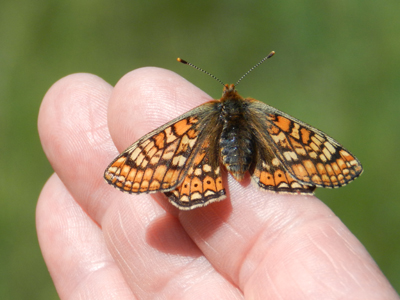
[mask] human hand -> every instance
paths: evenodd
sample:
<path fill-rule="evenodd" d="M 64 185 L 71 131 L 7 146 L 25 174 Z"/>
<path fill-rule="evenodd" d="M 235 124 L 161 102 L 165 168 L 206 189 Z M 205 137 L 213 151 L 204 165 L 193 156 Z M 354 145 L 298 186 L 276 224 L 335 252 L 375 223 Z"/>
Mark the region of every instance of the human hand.
<path fill-rule="evenodd" d="M 259 190 L 250 184 L 249 177 L 239 183 L 227 175 L 223 178 L 228 197 L 223 201 L 190 211 L 181 211 L 170 205 L 162 193 L 134 195 L 124 194 L 108 185 L 103 178 L 103 171 L 117 154 L 114 143 L 120 152 L 142 136 L 196 106 L 210 99 L 207 95 L 174 73 L 159 68 L 142 68 L 126 74 L 114 88 L 99 78 L 89 74 L 77 74 L 66 77 L 55 83 L 44 98 L 39 114 L 39 131 L 44 150 L 55 172 L 43 188 L 37 208 L 37 230 L 43 255 L 61 299 L 71 298 L 98 299 L 306 299 L 399 299 L 397 295 L 366 250 L 329 208 L 313 196 L 275 194 Z"/>

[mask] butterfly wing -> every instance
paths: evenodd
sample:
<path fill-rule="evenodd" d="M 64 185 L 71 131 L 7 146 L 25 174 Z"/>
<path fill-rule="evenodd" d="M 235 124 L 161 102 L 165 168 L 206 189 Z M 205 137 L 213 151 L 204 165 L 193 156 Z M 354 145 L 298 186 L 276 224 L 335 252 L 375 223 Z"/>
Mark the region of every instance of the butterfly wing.
<path fill-rule="evenodd" d="M 270 149 L 264 145 L 259 144 L 257 147 L 257 152 L 255 158 L 256 163 L 254 169 L 250 169 L 250 173 L 252 177 L 253 182 L 257 184 L 262 189 L 283 193 L 289 193 L 312 194 L 316 187 L 312 185 L 305 185 L 301 182 L 297 180 L 288 172 L 279 159 L 277 159 Z"/>
<path fill-rule="evenodd" d="M 274 167 L 273 170 L 279 170 L 287 174 L 300 185 L 299 192 L 311 192 L 315 187 L 335 188 L 343 186 L 360 176 L 363 170 L 361 164 L 358 159 L 334 140 L 321 131 L 274 108 L 256 100 L 251 100 L 250 110 L 250 114 L 254 123 L 255 122 L 257 140 L 269 145 L 277 160 L 261 158 L 264 164 L 258 162 L 255 174 L 261 178 L 269 168 Z"/>
<path fill-rule="evenodd" d="M 105 170 L 104 177 L 108 183 L 125 192 L 134 193 L 165 192 L 171 202 L 182 209 L 189 209 L 206 205 L 210 201 L 221 200 L 225 194 L 221 181 L 218 158 L 215 154 L 216 144 L 207 140 L 207 136 L 213 135 L 218 128 L 214 123 L 218 121 L 211 102 L 196 108 L 158 128 L 141 138 L 118 156 Z M 208 150 L 212 144 L 213 151 Z"/>
<path fill-rule="evenodd" d="M 182 179 L 190 155 L 193 151 L 198 140 L 198 130 L 199 118 L 195 109 L 158 128 L 143 137 L 133 144 L 118 156 L 106 169 L 104 176 L 108 183 L 123 191 L 134 193 L 152 192 L 161 191 L 168 191 L 176 187 Z"/>
<path fill-rule="evenodd" d="M 209 136 L 202 142 L 200 151 L 198 151 L 192 163 L 182 184 L 172 191 L 166 193 L 171 203 L 181 209 L 186 210 L 204 206 L 214 202 L 222 200 L 226 198 L 221 176 L 219 163 L 218 148 L 214 147 L 210 140 L 211 137 Z"/>

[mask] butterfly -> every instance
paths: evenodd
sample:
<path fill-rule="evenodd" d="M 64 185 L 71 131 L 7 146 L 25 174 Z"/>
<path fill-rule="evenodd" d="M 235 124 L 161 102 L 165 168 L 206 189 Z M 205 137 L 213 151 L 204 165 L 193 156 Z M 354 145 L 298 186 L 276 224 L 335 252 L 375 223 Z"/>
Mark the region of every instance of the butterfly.
<path fill-rule="evenodd" d="M 142 137 L 113 160 L 105 171 L 104 176 L 107 182 L 122 191 L 130 193 L 144 193 L 163 192 L 172 204 L 182 210 L 188 210 L 208 205 L 226 198 L 226 193 L 221 175 L 221 164 L 238 181 L 242 180 L 248 171 L 253 183 L 261 189 L 279 193 L 300 194 L 312 194 L 316 187 L 337 188 L 345 185 L 352 181 L 362 173 L 363 169 L 358 159 L 333 139 L 321 131 L 289 115 L 255 99 L 241 97 L 236 90 L 236 86 L 244 76 L 276 52 L 272 52 L 251 69 L 234 84 L 224 84 L 223 94 L 220 99 L 207 102 L 193 109 Z M 183 60 L 177 60 L 192 66 L 210 75 L 222 83 L 219 79 L 199 68 Z"/>

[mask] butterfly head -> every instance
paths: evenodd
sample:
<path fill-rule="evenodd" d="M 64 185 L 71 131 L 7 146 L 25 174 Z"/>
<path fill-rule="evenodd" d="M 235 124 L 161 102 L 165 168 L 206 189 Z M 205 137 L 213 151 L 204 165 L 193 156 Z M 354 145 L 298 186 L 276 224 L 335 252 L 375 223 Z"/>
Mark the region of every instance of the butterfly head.
<path fill-rule="evenodd" d="M 224 88 L 223 91 L 225 95 L 225 93 L 234 92 L 235 90 L 235 85 L 233 84 L 224 84 Z"/>
<path fill-rule="evenodd" d="M 223 98 L 227 99 L 228 97 L 229 99 L 236 98 L 241 98 L 237 92 L 235 86 L 235 84 L 224 84 L 223 94 Z"/>

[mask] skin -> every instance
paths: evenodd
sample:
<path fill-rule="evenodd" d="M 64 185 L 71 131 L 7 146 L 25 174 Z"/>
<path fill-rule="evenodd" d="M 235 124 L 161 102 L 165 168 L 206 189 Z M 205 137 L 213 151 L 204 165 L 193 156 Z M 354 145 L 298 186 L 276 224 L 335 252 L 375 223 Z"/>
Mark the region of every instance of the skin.
<path fill-rule="evenodd" d="M 206 94 L 173 72 L 156 68 L 142 68 L 126 74 L 114 88 L 98 77 L 88 74 L 74 74 L 61 79 L 52 86 L 45 96 L 40 110 L 38 127 L 44 150 L 55 171 L 43 188 L 37 207 L 37 231 L 44 258 L 61 299 L 319 299 L 400 299 L 363 246 L 327 206 L 313 196 L 283 195 L 259 190 L 251 185 L 248 174 L 240 184 L 224 172 L 223 179 L 228 195 L 227 199 L 192 211 L 180 211 L 171 205 L 162 193 L 134 195 L 125 194 L 106 184 L 103 178 L 104 170 L 114 157 L 143 135 L 173 118 L 211 99 Z"/>

